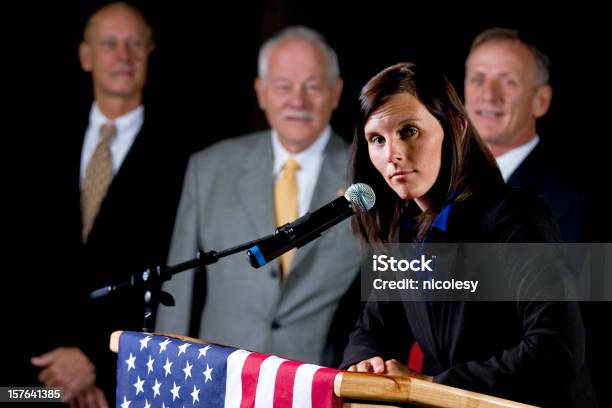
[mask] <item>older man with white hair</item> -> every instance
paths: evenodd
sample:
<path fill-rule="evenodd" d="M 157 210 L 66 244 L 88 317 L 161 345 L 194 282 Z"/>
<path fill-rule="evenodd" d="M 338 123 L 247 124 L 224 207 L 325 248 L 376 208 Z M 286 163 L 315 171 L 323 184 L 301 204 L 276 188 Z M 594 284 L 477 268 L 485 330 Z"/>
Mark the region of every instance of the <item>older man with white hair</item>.
<path fill-rule="evenodd" d="M 259 52 L 259 71 L 255 86 L 259 105 L 265 113 L 271 129 L 218 143 L 192 156 L 188 168 L 176 222 L 169 259 L 170 263 L 177 263 L 193 257 L 198 250 L 220 250 L 270 234 L 276 228 L 326 204 L 347 187 L 346 173 L 349 154 L 347 144 L 330 129 L 329 120 L 340 99 L 342 86 L 336 53 L 317 32 L 305 27 L 289 27 L 264 43 Z M 157 330 L 194 335 L 216 342 L 318 364 L 338 364 L 351 325 L 360 311 L 349 288 L 356 288 L 359 265 L 358 251 L 349 224 L 345 222 L 326 232 L 321 238 L 288 253 L 259 269 L 251 269 L 245 256 L 231 256 L 207 267 L 203 284 L 194 284 L 194 271 L 176 276 L 164 287 L 176 297 L 176 307 L 159 309 Z M 194 299 L 206 294 L 202 312 L 191 306 Z M 189 321 L 200 325 L 196 331 Z"/>

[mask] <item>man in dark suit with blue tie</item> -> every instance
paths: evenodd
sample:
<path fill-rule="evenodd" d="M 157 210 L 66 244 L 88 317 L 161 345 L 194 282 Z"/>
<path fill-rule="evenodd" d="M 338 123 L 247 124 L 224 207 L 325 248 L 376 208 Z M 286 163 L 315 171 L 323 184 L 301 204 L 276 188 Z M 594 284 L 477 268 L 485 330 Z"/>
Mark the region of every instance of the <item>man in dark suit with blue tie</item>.
<path fill-rule="evenodd" d="M 529 189 L 542 195 L 549 203 L 558 222 L 563 240 L 569 243 L 590 242 L 600 240 L 593 222 L 588 218 L 600 212 L 589 210 L 593 203 L 588 201 L 586 189 L 580 187 L 581 180 L 575 180 L 575 166 L 562 165 L 551 146 L 541 141 L 536 132 L 536 120 L 547 113 L 552 97 L 552 90 L 549 84 L 549 58 L 515 29 L 491 28 L 479 34 L 473 42 L 466 63 L 465 88 L 465 106 L 473 123 L 495 157 L 505 180 L 511 186 Z M 607 337 L 603 335 L 601 317 L 609 314 L 608 302 L 580 302 L 585 326 L 587 363 L 589 367 L 601 406 L 610 406 L 609 395 L 604 388 L 607 381 L 609 366 L 609 346 L 603 343 Z M 579 247 L 567 247 L 571 251 L 580 251 Z M 573 256 L 574 259 L 583 260 L 582 256 Z"/>
<path fill-rule="evenodd" d="M 566 242 L 580 242 L 584 240 L 585 226 L 585 209 L 586 201 L 584 192 L 573 183 L 552 153 L 549 146 L 542 142 L 536 132 L 536 120 L 547 113 L 552 99 L 552 89 L 549 83 L 549 58 L 517 31 L 503 28 L 493 28 L 483 32 L 474 39 L 466 64 L 465 89 L 465 105 L 471 120 L 495 157 L 505 180 L 509 185 L 530 189 L 542 195 L 551 206 L 561 229 L 562 237 Z"/>

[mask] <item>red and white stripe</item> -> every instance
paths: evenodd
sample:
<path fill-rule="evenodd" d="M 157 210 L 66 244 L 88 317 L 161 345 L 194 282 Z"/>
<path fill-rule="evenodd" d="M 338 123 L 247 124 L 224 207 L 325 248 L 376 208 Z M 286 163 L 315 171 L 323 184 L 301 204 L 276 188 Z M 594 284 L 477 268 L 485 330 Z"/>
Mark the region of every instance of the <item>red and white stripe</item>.
<path fill-rule="evenodd" d="M 285 359 L 275 356 L 241 350 L 237 350 L 228 356 L 225 403 L 225 408 L 331 408 L 336 407 L 340 400 L 334 396 L 333 391 L 334 378 L 338 371 L 332 369 Z"/>

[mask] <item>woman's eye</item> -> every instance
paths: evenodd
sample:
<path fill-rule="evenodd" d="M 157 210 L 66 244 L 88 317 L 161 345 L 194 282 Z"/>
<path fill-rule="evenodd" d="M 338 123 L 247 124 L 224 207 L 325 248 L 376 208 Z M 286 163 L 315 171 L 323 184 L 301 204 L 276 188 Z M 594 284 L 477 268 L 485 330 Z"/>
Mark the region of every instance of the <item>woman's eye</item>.
<path fill-rule="evenodd" d="M 385 140 L 382 136 L 376 135 L 370 138 L 371 143 L 376 144 L 384 144 Z"/>
<path fill-rule="evenodd" d="M 416 127 L 410 126 L 406 126 L 400 130 L 400 136 L 403 138 L 407 138 L 415 136 L 418 134 L 418 130 Z"/>

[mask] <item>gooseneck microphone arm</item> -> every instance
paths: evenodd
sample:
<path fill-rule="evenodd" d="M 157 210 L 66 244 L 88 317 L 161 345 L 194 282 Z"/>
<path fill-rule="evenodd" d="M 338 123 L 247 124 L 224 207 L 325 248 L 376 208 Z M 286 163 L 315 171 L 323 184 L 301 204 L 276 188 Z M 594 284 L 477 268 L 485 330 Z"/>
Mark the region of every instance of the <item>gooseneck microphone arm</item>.
<path fill-rule="evenodd" d="M 340 197 L 311 213 L 310 212 L 292 222 L 279 227 L 274 234 L 259 240 L 246 252 L 252 266 L 258 268 L 294 248 L 298 248 L 321 236 L 322 232 L 350 217 L 355 212 L 367 212 L 375 205 L 375 193 L 367 184 L 357 183 L 350 186 L 346 191 L 343 197 Z"/>
<path fill-rule="evenodd" d="M 109 285 L 90 292 L 90 299 L 99 299 L 130 288 L 142 293 L 142 298 L 144 302 L 144 315 L 143 332 L 149 332 L 153 331 L 154 319 L 159 303 L 168 306 L 174 306 L 174 300 L 171 294 L 161 291 L 162 283 L 171 279 L 173 275 L 191 269 L 208 265 L 215 263 L 222 258 L 246 250 L 255 244 L 260 240 L 255 240 L 221 251 L 213 251 L 205 252 L 200 250 L 195 258 L 172 266 L 163 267 L 158 265 L 147 269 L 143 272 L 135 273 L 131 275 L 128 281 L 114 285 Z"/>
<path fill-rule="evenodd" d="M 322 232 L 328 229 L 347 218 L 353 214 L 353 209 L 351 204 L 345 197 L 339 197 L 324 207 L 311 213 L 307 213 L 303 216 L 295 221 L 284 225 L 278 228 L 273 234 L 255 241 L 249 249 L 247 253 L 251 266 L 258 268 L 262 266 L 286 252 L 292 249 L 301 247 L 321 236 Z"/>
<path fill-rule="evenodd" d="M 328 229 L 352 215 L 354 211 L 368 211 L 375 205 L 375 193 L 367 184 L 357 183 L 350 186 L 346 191 L 344 197 L 340 197 L 320 208 L 276 229 L 275 233 L 269 236 L 255 240 L 221 251 L 199 252 L 195 258 L 173 266 L 156 266 L 149 268 L 143 272 L 131 275 L 129 281 L 114 285 L 105 286 L 90 293 L 90 299 L 98 299 L 126 289 L 131 288 L 142 294 L 145 307 L 143 331 L 148 332 L 153 330 L 154 317 L 159 303 L 168 306 L 174 305 L 174 300 L 170 294 L 161 290 L 162 283 L 171 279 L 173 275 L 191 269 L 216 263 L 219 259 L 248 249 L 247 254 L 252 266 L 259 267 L 273 259 L 294 248 L 302 246 L 320 236 L 322 232 Z"/>

